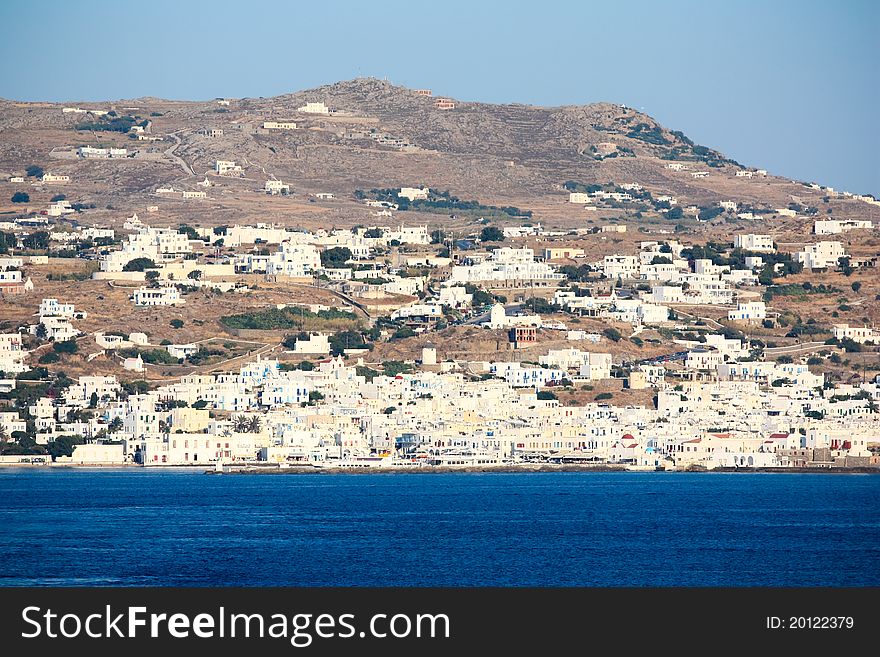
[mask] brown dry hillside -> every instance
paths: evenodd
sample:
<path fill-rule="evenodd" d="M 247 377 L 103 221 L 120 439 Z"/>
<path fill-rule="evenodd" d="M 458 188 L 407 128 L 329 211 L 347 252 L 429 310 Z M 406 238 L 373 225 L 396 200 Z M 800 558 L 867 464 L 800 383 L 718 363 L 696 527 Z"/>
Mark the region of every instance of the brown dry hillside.
<path fill-rule="evenodd" d="M 488 204 L 526 208 L 544 225 L 571 228 L 626 214 L 621 211 L 586 213 L 580 206 L 569 204 L 562 183 L 639 183 L 655 194 L 677 195 L 680 205 L 706 205 L 729 199 L 770 210 L 794 202 L 817 208 L 821 216 L 869 218 L 877 209 L 857 200 L 824 197 L 825 192 L 779 177 L 736 178 L 740 166 L 714 151 L 692 144 L 684 134 L 668 130 L 643 113 L 612 103 L 557 107 L 485 104 L 456 100 L 454 110 L 437 110 L 434 98 L 376 79 L 357 79 L 272 98 L 231 99 L 228 106 L 213 101 L 186 102 L 147 98 L 87 104 L 86 108 L 110 110 L 149 121 L 148 133 L 165 139 L 153 142 L 132 140 L 116 132 L 76 130 L 84 122 L 94 121 L 93 115 L 62 113 L 62 104 L 0 102 L 0 212 L 20 212 L 26 208 L 7 202 L 14 191 L 28 191 L 31 210 L 40 210 L 61 190 L 70 200 L 96 205 L 76 217 L 82 223 L 118 224 L 126 215 L 158 204 L 149 221 L 156 224 L 184 222 L 214 225 L 262 221 L 305 227 L 349 226 L 372 221 L 370 211 L 353 197 L 356 189 L 425 185 Z M 114 160 L 79 160 L 69 154 L 70 149 L 85 144 L 124 145 L 139 152 L 137 157 Z M 30 163 L 72 177 L 64 186 L 6 182 L 8 175 L 21 174 Z M 205 201 L 155 196 L 159 185 L 192 190 L 207 175 L 213 184 Z M 443 225 L 451 220 L 445 213 L 400 212 L 394 221 Z M 217 159 L 234 160 L 244 168 L 243 178 L 220 178 L 209 173 Z M 268 197 L 260 190 L 271 176 L 292 184 L 295 198 Z M 673 156 L 691 168 L 710 172 L 703 180 L 665 168 Z M 296 112 L 304 102 L 320 102 L 332 109 L 330 116 Z M 296 121 L 299 130 L 266 132 L 261 125 L 266 121 Z M 317 202 L 309 194 L 332 191 L 337 199 Z M 222 128 L 223 136 L 209 137 L 199 131 Z M 771 214 L 758 223 L 786 222 Z M 640 220 L 658 219 L 649 213 Z"/>

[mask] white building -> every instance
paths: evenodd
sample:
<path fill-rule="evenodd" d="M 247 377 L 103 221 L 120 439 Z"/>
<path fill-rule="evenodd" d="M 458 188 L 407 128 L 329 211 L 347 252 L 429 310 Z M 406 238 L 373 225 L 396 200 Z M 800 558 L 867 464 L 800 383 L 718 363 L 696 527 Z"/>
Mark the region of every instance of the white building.
<path fill-rule="evenodd" d="M 52 298 L 42 299 L 39 309 L 39 314 L 41 317 L 49 316 L 62 317 L 70 319 L 74 318 L 76 313 L 74 304 L 60 304 L 57 299 Z"/>
<path fill-rule="evenodd" d="M 137 289 L 132 297 L 136 306 L 170 306 L 183 304 L 185 301 L 181 296 L 179 290 L 173 286 L 165 286 L 156 288 L 152 288 L 144 286 Z"/>
<path fill-rule="evenodd" d="M 869 327 L 852 327 L 847 324 L 837 324 L 833 326 L 833 336 L 838 340 L 849 339 L 862 344 L 869 342 L 876 343 L 880 343 L 880 333 L 874 329 Z"/>
<path fill-rule="evenodd" d="M 842 243 L 835 241 L 823 241 L 811 245 L 807 245 L 803 251 L 795 252 L 794 257 L 795 261 L 803 264 L 805 269 L 818 269 L 833 268 L 837 266 L 840 258 L 846 256 L 846 252 Z"/>
<path fill-rule="evenodd" d="M 754 252 L 758 252 L 775 253 L 776 249 L 771 235 L 759 234 L 739 234 L 734 236 L 734 247 L 744 250 Z"/>
<path fill-rule="evenodd" d="M 137 232 L 128 236 L 128 241 L 124 243 L 121 250 L 111 252 L 101 260 L 101 272 L 122 272 L 126 264 L 137 258 L 147 258 L 158 264 L 165 261 L 181 258 L 192 251 L 187 235 L 171 228 L 153 228 L 141 225 Z"/>
<path fill-rule="evenodd" d="M 270 255 L 266 264 L 266 271 L 267 275 L 298 277 L 309 277 L 321 267 L 320 255 L 318 250 L 315 246 L 308 244 L 299 244 L 291 242 L 283 242 L 280 250 Z"/>
<path fill-rule="evenodd" d="M 754 301 L 752 302 L 738 303 L 736 310 L 732 310 L 728 312 L 728 320 L 733 321 L 758 321 L 766 319 L 767 315 L 765 302 L 761 301 Z"/>
<path fill-rule="evenodd" d="M 123 367 L 125 370 L 137 372 L 142 372 L 145 370 L 143 361 L 139 353 L 136 357 L 129 357 L 124 359 L 123 363 Z"/>
<path fill-rule="evenodd" d="M 601 265 L 603 274 L 606 278 L 615 279 L 634 279 L 639 277 L 639 260 L 637 256 L 615 255 L 609 255 L 604 258 Z"/>
<path fill-rule="evenodd" d="M 400 308 L 394 311 L 391 316 L 393 320 L 404 320 L 426 322 L 442 318 L 444 312 L 441 305 L 430 303 L 420 303 Z"/>
<path fill-rule="evenodd" d="M 570 341 L 587 341 L 593 343 L 599 343 L 603 337 L 599 334 L 581 330 L 568 330 L 565 338 Z"/>
<path fill-rule="evenodd" d="M 269 194 L 274 195 L 282 194 L 286 195 L 290 193 L 290 185 L 286 184 L 279 180 L 267 180 L 264 186 L 264 191 Z"/>
<path fill-rule="evenodd" d="M 53 202 L 48 206 L 47 215 L 51 217 L 57 217 L 76 212 L 71 206 L 70 201 L 62 200 L 61 201 Z M 76 236 L 76 233 L 67 233 L 65 234 Z M 57 233 L 53 233 L 54 236 Z"/>
<path fill-rule="evenodd" d="M 584 204 L 591 203 L 592 199 L 588 193 L 578 192 L 571 192 L 569 195 L 569 202 L 577 204 Z"/>
<path fill-rule="evenodd" d="M 285 121 L 280 122 L 276 121 L 267 121 L 262 124 L 263 129 L 270 130 L 297 130 L 297 125 L 295 122 Z"/>
<path fill-rule="evenodd" d="M 492 255 L 484 261 L 474 265 L 453 266 L 449 281 L 453 283 L 496 282 L 504 282 L 514 285 L 528 281 L 545 285 L 554 284 L 564 278 L 563 274 L 559 273 L 549 265 L 535 261 L 534 252 L 531 248 L 516 249 L 508 247 L 504 247 L 493 250 Z"/>
<path fill-rule="evenodd" d="M 329 108 L 322 102 L 309 102 L 304 105 L 297 108 L 298 112 L 313 114 L 319 114 L 326 115 L 330 113 Z"/>
<path fill-rule="evenodd" d="M 191 343 L 187 344 L 178 344 L 166 345 L 166 349 L 171 356 L 178 359 L 184 359 L 191 355 L 196 353 L 199 349 L 198 345 Z"/>
<path fill-rule="evenodd" d="M 430 189 L 426 187 L 412 188 L 414 187 L 404 187 L 399 190 L 398 197 L 406 198 L 411 201 L 418 200 L 427 200 Z"/>
<path fill-rule="evenodd" d="M 543 387 L 552 382 L 557 383 L 564 378 L 566 374 L 563 370 L 529 366 L 524 366 L 517 362 L 499 362 L 490 364 L 489 371 L 497 377 L 503 379 L 514 388 L 525 387 Z"/>
<path fill-rule="evenodd" d="M 841 234 L 856 229 L 871 229 L 873 226 L 872 221 L 868 220 L 817 220 L 814 224 L 814 234 L 819 235 Z"/>
<path fill-rule="evenodd" d="M 70 176 L 66 175 L 53 174 L 49 173 L 45 173 L 40 177 L 40 181 L 46 183 L 65 183 L 70 181 Z"/>
<path fill-rule="evenodd" d="M 229 161 L 217 160 L 215 163 L 215 173 L 222 176 L 222 175 L 239 174 L 242 172 L 242 167 L 233 161 Z"/>
<path fill-rule="evenodd" d="M 294 346 L 293 352 L 297 354 L 309 354 L 326 355 L 330 353 L 329 335 L 322 333 L 313 333 L 302 339 L 297 339 Z"/>
<path fill-rule="evenodd" d="M 394 240 L 398 241 L 404 244 L 429 245 L 431 240 L 427 225 L 412 226 L 408 227 L 401 225 L 394 229 L 382 227 L 383 233 L 383 240 L 387 240 L 389 243 Z"/>
<path fill-rule="evenodd" d="M 550 350 L 547 355 L 540 357 L 539 362 L 543 365 L 562 370 L 577 370 L 578 376 L 591 380 L 598 380 L 610 378 L 611 374 L 612 358 L 611 354 L 605 353 L 587 352 L 576 349 L 562 349 L 558 350 Z"/>
<path fill-rule="evenodd" d="M 127 157 L 128 153 L 127 149 L 123 148 L 100 148 L 88 146 L 82 146 L 77 149 L 77 154 L 80 158 L 89 159 L 98 158 L 103 159 L 123 157 Z"/>
<path fill-rule="evenodd" d="M 438 302 L 441 306 L 448 306 L 455 309 L 467 308 L 472 304 L 473 294 L 468 294 L 464 286 L 453 285 L 441 287 Z"/>
<path fill-rule="evenodd" d="M 30 326 L 30 333 L 36 335 L 41 323 L 45 328 L 47 338 L 60 342 L 72 339 L 78 336 L 80 332 L 71 325 L 69 319 L 65 317 L 41 316 L 39 324 Z"/>
<path fill-rule="evenodd" d="M 540 328 L 543 323 L 542 318 L 538 315 L 507 315 L 504 305 L 500 303 L 496 303 L 490 310 L 489 318 L 480 325 L 490 329 L 498 329 L 509 328 L 519 326 L 532 326 Z"/>
<path fill-rule="evenodd" d="M 21 333 L 8 333 L 6 334 L 0 334 L 0 371 L 4 372 L 8 375 L 15 374 L 28 371 L 30 368 L 25 364 L 24 360 L 28 352 L 23 349 Z"/>

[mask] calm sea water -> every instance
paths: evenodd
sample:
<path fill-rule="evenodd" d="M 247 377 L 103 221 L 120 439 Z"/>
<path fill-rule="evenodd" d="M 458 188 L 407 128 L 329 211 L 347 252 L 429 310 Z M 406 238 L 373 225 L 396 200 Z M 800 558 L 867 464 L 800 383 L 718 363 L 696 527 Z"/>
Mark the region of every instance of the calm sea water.
<path fill-rule="evenodd" d="M 0 470 L 0 585 L 367 586 L 661 586 L 680 585 L 843 586 L 880 585 L 880 477 L 867 475 L 627 473 L 292 475 L 208 475 L 191 471 Z"/>

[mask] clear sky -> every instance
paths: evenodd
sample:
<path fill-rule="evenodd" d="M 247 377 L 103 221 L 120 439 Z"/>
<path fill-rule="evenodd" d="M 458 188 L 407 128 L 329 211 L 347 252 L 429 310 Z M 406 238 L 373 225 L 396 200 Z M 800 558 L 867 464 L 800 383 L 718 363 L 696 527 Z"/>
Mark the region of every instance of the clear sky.
<path fill-rule="evenodd" d="M 876 120 L 880 114 L 880 0 L 676 0 L 484 2 L 477 0 L 389 1 L 167 0 L 134 3 L 87 0 L 0 1 L 0 96 L 20 100 L 85 101 L 155 96 L 180 99 L 271 96 L 359 76 L 373 76 L 465 100 L 553 105 L 611 101 L 641 109 L 672 129 L 680 129 L 697 142 L 718 149 L 745 165 L 765 168 L 777 174 L 880 197 L 880 139 Z"/>

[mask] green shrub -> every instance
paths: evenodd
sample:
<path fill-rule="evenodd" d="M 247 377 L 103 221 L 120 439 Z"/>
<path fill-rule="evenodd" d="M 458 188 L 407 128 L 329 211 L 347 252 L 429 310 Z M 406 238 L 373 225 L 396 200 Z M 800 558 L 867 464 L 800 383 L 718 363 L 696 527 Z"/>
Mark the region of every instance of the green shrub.
<path fill-rule="evenodd" d="M 53 343 L 53 349 L 56 353 L 61 354 L 75 354 L 78 350 L 78 345 L 74 339 L 58 342 Z"/>
<path fill-rule="evenodd" d="M 153 269 L 157 266 L 152 259 L 144 257 L 140 257 L 131 260 L 123 266 L 123 271 L 128 272 L 142 272 L 148 269 Z"/>

